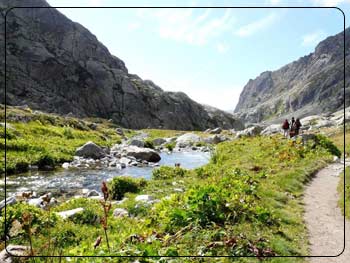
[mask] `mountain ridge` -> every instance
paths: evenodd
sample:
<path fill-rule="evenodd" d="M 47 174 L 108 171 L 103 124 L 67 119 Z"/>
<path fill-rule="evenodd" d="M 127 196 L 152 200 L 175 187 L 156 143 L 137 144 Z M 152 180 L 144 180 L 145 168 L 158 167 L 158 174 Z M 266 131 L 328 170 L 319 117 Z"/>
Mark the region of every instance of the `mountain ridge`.
<path fill-rule="evenodd" d="M 174 92 L 164 91 L 150 80 L 142 80 L 137 74 L 130 74 L 124 62 L 110 53 L 106 47 L 88 30 L 78 23 L 72 21 L 57 10 L 53 8 L 44 0 L 15 1 L 1 0 L 0 5 L 2 16 L 0 20 L 2 33 L 0 37 L 0 42 L 4 41 L 3 35 L 4 25 L 4 13 L 7 8 L 13 6 L 35 6 L 44 8 L 14 8 L 7 15 L 7 85 L 6 100 L 9 105 L 21 105 L 26 104 L 32 108 L 60 114 L 72 114 L 79 117 L 94 116 L 109 119 L 127 128 L 160 128 L 184 130 L 203 130 L 220 126 L 227 129 L 232 128 L 241 129 L 244 125 L 228 113 L 218 110 L 219 114 L 212 116 L 206 110 L 204 106 L 194 101 L 182 92 Z M 0 83 L 3 87 L 4 68 L 0 67 Z M 2 102 L 5 98 L 5 94 L 1 92 L 0 97 Z M 0 60 L 4 63 L 4 55 L 1 51 Z"/>
<path fill-rule="evenodd" d="M 265 71 L 253 80 L 250 79 L 244 87 L 234 111 L 235 115 L 248 122 L 257 122 L 273 120 L 279 120 L 294 113 L 302 117 L 313 114 L 318 114 L 336 111 L 343 107 L 344 96 L 343 83 L 343 31 L 333 36 L 329 36 L 318 44 L 313 52 L 285 65 L 278 69 L 273 71 Z M 349 45 L 350 41 L 350 28 L 347 28 L 345 32 L 346 40 L 345 53 L 346 71 L 350 71 L 349 59 L 350 49 Z M 349 92 L 350 94 L 349 80 L 349 76 L 346 76 L 346 105 L 350 105 Z"/>

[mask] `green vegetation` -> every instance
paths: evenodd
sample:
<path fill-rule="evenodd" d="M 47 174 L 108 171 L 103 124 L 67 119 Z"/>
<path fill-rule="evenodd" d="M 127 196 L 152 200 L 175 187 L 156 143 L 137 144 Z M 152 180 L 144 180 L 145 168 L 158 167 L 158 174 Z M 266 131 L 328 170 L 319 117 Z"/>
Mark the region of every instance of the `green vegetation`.
<path fill-rule="evenodd" d="M 117 143 L 121 140 L 120 136 L 116 134 L 113 123 L 103 121 L 99 124 L 93 125 L 89 122 L 68 117 L 66 118 L 50 114 L 34 114 L 29 109 L 25 110 L 21 110 L 14 108 L 7 108 L 7 124 L 6 133 L 4 128 L 0 128 L 0 155 L 5 156 L 5 137 L 6 139 L 6 168 L 8 174 L 19 173 L 28 171 L 30 165 L 36 165 L 41 169 L 50 168 L 56 165 L 73 159 L 76 148 L 81 146 L 88 141 L 92 141 L 101 146 L 110 146 Z M 0 159 L 0 173 L 4 173 L 5 169 L 4 158 Z M 0 122 L 4 121 L 4 115 L 0 115 Z"/>
<path fill-rule="evenodd" d="M 170 152 L 173 151 L 174 147 L 175 149 L 176 143 L 174 140 L 173 142 L 172 142 L 165 144 L 165 146 Z"/>
<path fill-rule="evenodd" d="M 147 148 L 154 149 L 155 148 L 153 142 L 154 141 L 152 141 L 148 139 L 144 141 L 144 147 Z"/>
<path fill-rule="evenodd" d="M 350 199 L 350 169 L 348 166 L 345 170 L 345 187 L 344 184 L 344 171 L 340 174 L 340 178 L 338 186 L 339 199 L 338 204 L 344 215 L 345 212 L 345 216 L 349 219 L 350 219 L 350 213 L 349 209 Z M 345 196 L 345 200 L 346 208 L 344 212 L 344 194 Z"/>
<path fill-rule="evenodd" d="M 108 184 L 109 192 L 110 196 L 111 195 L 112 199 L 119 200 L 120 200 L 124 197 L 125 193 L 136 193 L 140 191 L 141 189 L 147 185 L 147 181 L 145 179 L 141 178 L 135 178 L 127 176 L 117 176 L 112 179 L 112 181 Z"/>
<path fill-rule="evenodd" d="M 161 167 L 154 170 L 153 169 L 152 175 L 152 179 L 167 179 L 184 177 L 186 172 L 186 170 L 182 168 L 178 167 L 161 166 Z"/>
<path fill-rule="evenodd" d="M 335 129 L 337 130 L 331 129 L 329 129 L 324 132 L 329 135 L 329 137 L 342 153 L 344 152 L 344 131 L 343 127 L 339 128 Z M 348 156 L 350 156 L 350 126 L 348 123 L 345 127 L 345 143 L 346 141 L 345 148 L 345 154 Z"/>
<path fill-rule="evenodd" d="M 274 255 L 307 255 L 307 235 L 303 219 L 302 196 L 305 182 L 310 179 L 311 174 L 332 160 L 329 142 L 325 143 L 303 145 L 300 141 L 285 140 L 281 136 L 244 138 L 219 144 L 209 164 L 194 170 L 185 170 L 180 168 L 162 167 L 154 171 L 152 179 L 135 190 L 134 186 L 139 184 L 130 179 L 113 179 L 108 186 L 111 195 L 119 200 L 123 194 L 128 200 L 117 204 L 112 202 L 111 212 L 115 207 L 128 209 L 130 217 L 115 218 L 111 213 L 104 213 L 99 200 L 75 199 L 55 207 L 52 211 L 61 211 L 79 207 L 90 208 L 76 219 L 66 219 L 56 218 L 50 224 L 50 236 L 45 227 L 36 229 L 36 222 L 45 222 L 48 213 L 35 208 L 32 227 L 37 230 L 33 232 L 33 242 L 34 254 L 45 254 L 45 245 L 51 237 L 53 243 L 66 239 L 70 242 L 61 242 L 56 255 L 109 255 L 109 250 L 112 255 L 159 256 L 142 260 L 142 262 L 159 262 L 161 256 L 191 255 L 217 256 L 222 255 L 249 255 L 261 258 Z M 91 212 L 101 219 L 105 214 L 108 219 L 108 245 L 102 227 L 91 219 Z M 28 239 L 24 232 L 18 231 L 8 242 L 28 245 Z M 150 203 L 135 202 L 136 194 L 149 194 L 160 201 Z M 257 258 L 236 258 L 234 259 L 221 259 L 217 262 L 260 262 Z M 302 258 L 272 258 L 265 260 L 271 262 L 304 262 Z M 12 206 L 11 213 L 21 214 L 31 208 L 19 203 Z M 198 262 L 197 259 L 174 258 L 172 262 Z M 15 215 L 8 218 L 5 227 L 13 227 Z M 95 258 L 95 262 L 117 262 L 117 259 L 101 259 Z M 82 259 L 78 262 L 89 262 L 89 259 Z M 120 262 L 129 262 L 129 259 L 120 259 Z M 95 240 L 101 237 L 100 244 Z"/>

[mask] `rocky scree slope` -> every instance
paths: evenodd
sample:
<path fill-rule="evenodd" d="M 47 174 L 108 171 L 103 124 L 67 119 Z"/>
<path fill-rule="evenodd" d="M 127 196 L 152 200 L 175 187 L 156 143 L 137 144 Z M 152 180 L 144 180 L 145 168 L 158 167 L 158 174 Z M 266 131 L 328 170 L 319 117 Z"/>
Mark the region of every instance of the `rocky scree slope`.
<path fill-rule="evenodd" d="M 264 72 L 254 80 L 249 80 L 245 86 L 240 96 L 239 101 L 235 109 L 235 114 L 244 120 L 250 122 L 260 122 L 264 120 L 282 119 L 284 117 L 288 117 L 292 113 L 301 117 L 314 114 L 333 112 L 343 108 L 344 92 L 343 86 L 344 84 L 343 70 L 344 54 L 344 44 L 343 31 L 338 34 L 327 38 L 319 43 L 316 47 L 314 52 L 280 68 L 275 71 L 268 71 Z M 345 32 L 346 38 L 345 51 L 346 49 L 346 72 L 350 72 L 350 30 L 348 27 Z M 350 75 L 346 73 L 346 94 L 345 98 L 347 107 L 350 105 L 350 84 L 349 86 Z"/>
<path fill-rule="evenodd" d="M 7 84 L 6 101 L 8 105 L 27 105 L 32 108 L 62 114 L 70 113 L 79 117 L 93 116 L 111 119 L 122 126 L 129 128 L 161 128 L 187 130 L 202 130 L 219 126 L 226 128 L 243 128 L 242 123 L 230 114 L 222 111 L 218 114 L 212 115 L 201 105 L 192 100 L 185 94 L 181 92 L 166 92 L 149 80 L 143 80 L 136 75 L 129 74 L 123 61 L 109 53 L 108 49 L 98 41 L 96 37 L 80 24 L 73 22 L 53 8 L 14 8 L 7 15 L 7 50 Z M 4 45 L 4 34 L 5 10 L 11 6 L 29 6 L 50 7 L 44 0 L 13 1 L 5 0 L 0 0 L 1 15 L 0 20 L 1 27 L 0 44 Z M 4 87 L 4 52 L 0 52 L 1 67 L 0 74 L 0 85 Z M 3 89 L 0 98 L 3 104 L 5 95 Z"/>

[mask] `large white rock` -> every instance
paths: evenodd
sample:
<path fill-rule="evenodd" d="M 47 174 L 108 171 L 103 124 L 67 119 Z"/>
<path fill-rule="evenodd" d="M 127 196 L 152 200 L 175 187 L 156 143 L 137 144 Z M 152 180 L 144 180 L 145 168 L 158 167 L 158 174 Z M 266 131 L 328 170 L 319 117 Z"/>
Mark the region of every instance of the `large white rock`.
<path fill-rule="evenodd" d="M 0 202 L 0 212 L 5 206 L 6 205 L 11 205 L 16 203 L 17 201 L 15 196 L 10 196 L 12 197 L 9 197 L 5 199 Z"/>
<path fill-rule="evenodd" d="M 83 211 L 84 211 L 84 208 L 78 208 L 74 209 L 60 212 L 57 212 L 58 215 L 64 219 L 68 218 L 74 215 Z"/>
<path fill-rule="evenodd" d="M 282 131 L 281 125 L 279 124 L 273 124 L 269 126 L 264 129 L 260 134 L 263 135 L 269 135 L 279 133 Z"/>
<path fill-rule="evenodd" d="M 127 210 L 122 208 L 116 208 L 113 212 L 113 216 L 117 218 L 123 217 L 127 217 L 129 214 Z"/>
<path fill-rule="evenodd" d="M 210 134 L 220 134 L 222 131 L 223 130 L 219 127 L 216 128 L 209 131 Z"/>
<path fill-rule="evenodd" d="M 30 253 L 30 248 L 26 246 L 18 245 L 8 245 L 5 249 L 0 252 L 0 262 L 3 263 L 10 263 L 19 262 L 17 257 L 22 256 L 28 256 Z"/>
<path fill-rule="evenodd" d="M 154 197 L 150 195 L 139 195 L 135 197 L 135 201 L 140 202 L 149 202 L 155 199 L 154 198 Z"/>
<path fill-rule="evenodd" d="M 201 141 L 201 137 L 193 133 L 187 133 L 178 137 L 176 140 L 177 147 L 184 148 L 182 147 L 187 147 L 194 143 L 199 142 Z"/>
<path fill-rule="evenodd" d="M 259 126 L 251 126 L 253 127 L 246 128 L 246 129 L 242 131 L 238 131 L 236 134 L 235 138 L 239 138 L 243 136 L 256 136 L 260 134 L 262 130 L 263 129 Z"/>
<path fill-rule="evenodd" d="M 329 127 L 335 126 L 338 124 L 334 121 L 325 119 L 320 119 L 322 120 L 319 120 L 315 126 L 314 127 L 314 128 L 318 128 Z"/>

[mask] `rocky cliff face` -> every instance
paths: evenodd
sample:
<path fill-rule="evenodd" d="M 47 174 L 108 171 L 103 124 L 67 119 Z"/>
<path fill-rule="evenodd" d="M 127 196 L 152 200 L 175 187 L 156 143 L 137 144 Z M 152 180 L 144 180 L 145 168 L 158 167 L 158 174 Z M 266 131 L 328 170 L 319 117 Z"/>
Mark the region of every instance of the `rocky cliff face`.
<path fill-rule="evenodd" d="M 53 8 L 14 8 L 7 14 L 7 86 L 6 99 L 8 105 L 21 105 L 26 104 L 32 108 L 62 114 L 72 113 L 76 116 L 96 116 L 111 119 L 122 126 L 130 128 L 145 128 L 149 127 L 188 130 L 203 130 L 209 127 L 242 128 L 242 123 L 233 118 L 231 114 L 223 112 L 213 115 L 207 112 L 203 106 L 190 99 L 186 94 L 179 92 L 165 92 L 151 81 L 143 80 L 136 75 L 129 74 L 123 61 L 109 53 L 108 49 L 92 34 L 80 24 L 73 22 Z M 30 0 L 26 1 L 0 0 L 1 15 L 0 20 L 1 27 L 0 44 L 4 45 L 4 10 L 10 6 L 27 6 L 50 7 L 44 0 Z M 1 86 L 4 87 L 4 67 L 0 69 Z M 0 52 L 1 66 L 4 62 L 4 53 Z M 1 92 L 0 98 L 3 103 L 5 94 Z"/>
<path fill-rule="evenodd" d="M 333 36 L 329 37 L 318 44 L 314 52 L 275 71 L 268 71 L 264 72 L 254 80 L 249 80 L 242 92 L 235 110 L 235 113 L 243 119 L 249 122 L 260 122 L 264 120 L 276 120 L 293 114 L 299 117 L 309 115 L 335 111 L 343 107 L 344 93 L 343 61 L 344 57 L 343 46 L 343 32 Z M 350 72 L 350 28 L 346 29 L 346 72 Z M 350 75 L 346 73 L 346 94 L 345 98 L 348 107 L 350 103 Z"/>

